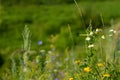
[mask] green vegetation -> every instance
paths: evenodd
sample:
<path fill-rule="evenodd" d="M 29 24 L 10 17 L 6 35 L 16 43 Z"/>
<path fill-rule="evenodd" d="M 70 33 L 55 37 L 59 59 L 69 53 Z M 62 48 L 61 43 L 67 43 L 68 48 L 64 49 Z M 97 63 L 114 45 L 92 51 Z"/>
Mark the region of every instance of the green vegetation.
<path fill-rule="evenodd" d="M 20 34 L 23 28 L 26 24 L 29 26 L 32 31 L 32 36 L 33 34 L 32 40 L 32 44 L 37 46 L 38 39 L 39 40 L 43 40 L 46 44 L 46 38 L 53 34 L 57 34 L 61 33 L 61 30 L 66 28 L 68 25 L 69 24 L 71 26 L 72 30 L 75 35 L 79 34 L 81 31 L 82 30 L 83 32 L 84 25 L 82 25 L 80 16 L 79 15 L 78 11 L 76 8 L 75 4 L 70 4 L 72 5 L 55 5 L 43 6 L 45 5 L 40 6 L 36 5 L 26 6 L 17 6 L 17 5 L 9 7 L 2 6 L 1 8 L 0 23 L 0 36 L 2 36 L 0 40 L 0 47 L 4 49 L 3 53 L 8 50 L 14 47 L 14 49 L 20 47 L 19 45 L 22 43 L 21 35 Z M 84 18 L 86 22 L 87 26 L 89 24 L 90 20 L 91 19 L 95 28 L 97 27 L 101 27 L 101 19 L 100 15 L 102 14 L 102 15 L 105 25 L 110 25 L 112 19 L 115 23 L 115 20 L 119 19 L 120 13 L 120 11 L 117 9 L 120 7 L 118 3 L 119 2 L 96 2 L 92 3 L 88 2 L 81 2 L 80 5 L 81 10 L 82 8 Z M 9 42 L 10 41 L 12 42 Z"/>
<path fill-rule="evenodd" d="M 119 53 L 114 46 L 116 44 L 112 44 L 115 42 L 107 43 L 105 42 L 112 40 L 116 41 L 115 40 L 116 34 L 118 34 L 118 32 L 113 29 L 113 28 L 107 31 L 105 30 L 107 34 L 104 33 L 104 30 L 100 29 L 92 30 L 92 28 L 91 23 L 85 33 L 86 34 L 79 34 L 82 36 L 84 35 L 85 37 L 85 45 L 86 53 L 85 51 L 86 57 L 84 58 L 77 57 L 80 55 L 75 53 L 77 52 L 73 50 L 75 50 L 74 45 L 71 44 L 71 48 L 65 48 L 63 52 L 59 51 L 60 48 L 57 48 L 55 44 L 54 44 L 56 41 L 58 37 L 56 36 L 51 36 L 50 42 L 51 40 L 51 45 L 49 48 L 49 50 L 41 50 L 40 48 L 40 51 L 30 49 L 31 42 L 30 37 L 30 32 L 28 27 L 26 25 L 23 32 L 23 34 L 22 32 L 24 42 L 23 46 L 23 50 L 12 54 L 9 61 L 9 62 L 13 64 L 9 64 L 10 67 L 4 69 L 4 72 L 0 74 L 1 76 L 0 78 L 3 80 L 27 80 L 31 79 L 42 80 L 48 80 L 46 79 L 55 80 L 100 80 L 115 80 L 113 79 L 119 80 L 120 76 L 120 71 L 119 66 L 120 68 L 120 61 L 119 63 L 120 58 L 116 55 L 119 55 Z M 68 36 L 71 40 L 71 42 L 73 41 L 73 37 L 72 35 L 70 26 L 68 26 L 68 30 L 69 34 Z M 108 48 L 111 49 L 112 49 L 114 53 L 108 53 L 107 50 Z M 108 47 L 106 48 L 104 48 L 108 45 L 112 45 L 111 48 Z M 39 45 L 41 45 L 42 47 L 42 42 L 40 40 Z M 107 44 L 103 46 L 104 43 L 105 44 L 106 43 Z"/>
<path fill-rule="evenodd" d="M 61 0 L 10 0 L 12 1 L 6 0 L 1 0 L 1 3 L 4 5 L 10 6 L 13 5 L 29 5 L 33 4 L 38 5 L 50 5 L 53 4 L 51 5 L 62 4 L 73 4 L 74 2 L 74 0 L 63 0 L 65 1 Z M 101 1 L 99 2 L 104 1 L 120 1 L 118 0 L 76 0 L 76 1 L 80 2 L 79 1 L 91 2 L 95 1 L 93 2 Z"/>
<path fill-rule="evenodd" d="M 0 61 L 0 65 L 4 62 L 1 60 L 5 60 L 4 65 L 0 69 L 1 73 L 0 74 L 0 79 L 5 80 L 27 80 L 31 79 L 46 80 L 48 79 L 53 80 L 57 79 L 61 80 L 65 79 L 66 80 L 81 80 L 81 79 L 85 80 L 91 78 L 91 80 L 110 80 L 119 79 L 120 69 L 119 71 L 119 62 L 116 62 L 117 58 L 116 59 L 115 55 L 120 53 L 115 50 L 116 44 L 111 40 L 114 40 L 114 36 L 112 37 L 109 36 L 109 28 L 115 29 L 116 28 L 115 24 L 119 21 L 120 17 L 120 13 L 119 8 L 120 8 L 119 1 L 115 0 L 116 1 L 98 1 L 94 2 L 90 1 L 82 1 L 78 2 L 79 8 L 75 4 L 69 4 L 68 0 L 64 0 L 67 2 L 63 2 L 60 0 L 56 0 L 55 4 L 51 2 L 39 4 L 32 2 L 18 5 L 17 3 L 7 3 L 2 0 L 2 4 L 0 6 L 0 53 L 2 57 Z M 92 39 L 89 41 L 85 41 L 86 37 L 90 37 Z M 96 29 L 100 30 L 100 34 L 96 34 Z M 115 35 L 114 30 L 112 35 Z M 24 33 L 23 31 L 24 26 L 25 27 Z M 60 3 L 57 1 L 61 1 Z M 23 32 L 24 34 L 20 34 Z M 118 65 L 114 65 L 117 63 Z M 40 1 L 46 1 L 42 0 Z M 35 0 L 30 0 L 33 1 Z M 69 2 L 72 3 L 74 2 Z M 30 35 L 29 33 L 30 30 Z"/>

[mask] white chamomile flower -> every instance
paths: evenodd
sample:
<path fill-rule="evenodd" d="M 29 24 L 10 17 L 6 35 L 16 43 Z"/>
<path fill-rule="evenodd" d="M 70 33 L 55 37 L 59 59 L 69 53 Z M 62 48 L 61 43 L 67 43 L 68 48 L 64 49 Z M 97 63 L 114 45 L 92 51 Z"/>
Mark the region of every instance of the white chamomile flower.
<path fill-rule="evenodd" d="M 90 44 L 92 45 L 88 45 L 88 48 L 93 48 L 94 46 L 94 44 Z"/>
<path fill-rule="evenodd" d="M 110 29 L 109 32 L 115 34 L 116 32 L 114 29 Z"/>
<path fill-rule="evenodd" d="M 98 27 L 95 31 L 96 35 L 97 34 L 102 31 L 102 29 L 98 29 Z"/>
<path fill-rule="evenodd" d="M 115 30 L 111 29 L 110 28 L 109 32 L 113 32 Z"/>
<path fill-rule="evenodd" d="M 92 30 L 89 35 L 92 36 L 93 34 Z"/>
<path fill-rule="evenodd" d="M 97 27 L 96 32 L 99 32 L 99 29 Z"/>
<path fill-rule="evenodd" d="M 103 35 L 100 37 L 103 39 L 105 39 L 105 36 Z"/>
<path fill-rule="evenodd" d="M 86 41 L 90 41 L 90 37 L 86 37 Z"/>

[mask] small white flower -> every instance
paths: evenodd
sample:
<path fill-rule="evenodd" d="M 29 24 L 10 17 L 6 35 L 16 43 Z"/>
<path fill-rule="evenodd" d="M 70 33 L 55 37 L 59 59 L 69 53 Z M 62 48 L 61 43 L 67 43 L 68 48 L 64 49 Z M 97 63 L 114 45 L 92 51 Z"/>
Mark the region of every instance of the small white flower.
<path fill-rule="evenodd" d="M 102 32 L 102 29 L 98 29 L 98 27 L 95 32 L 97 34 L 99 33 L 97 32 Z"/>
<path fill-rule="evenodd" d="M 115 34 L 117 32 L 115 30 L 111 29 L 109 31 L 110 33 Z"/>
<path fill-rule="evenodd" d="M 105 36 L 103 35 L 100 37 L 103 39 L 105 39 Z"/>
<path fill-rule="evenodd" d="M 97 32 L 100 30 L 97 28 L 96 31 Z"/>
<path fill-rule="evenodd" d="M 115 30 L 111 29 L 110 28 L 109 32 L 113 32 Z"/>
<path fill-rule="evenodd" d="M 90 37 L 86 37 L 86 41 L 90 41 Z"/>
<path fill-rule="evenodd" d="M 89 35 L 92 36 L 93 34 L 92 30 Z"/>
<path fill-rule="evenodd" d="M 88 45 L 88 48 L 93 48 L 94 46 L 94 44 L 90 44 L 92 45 Z"/>

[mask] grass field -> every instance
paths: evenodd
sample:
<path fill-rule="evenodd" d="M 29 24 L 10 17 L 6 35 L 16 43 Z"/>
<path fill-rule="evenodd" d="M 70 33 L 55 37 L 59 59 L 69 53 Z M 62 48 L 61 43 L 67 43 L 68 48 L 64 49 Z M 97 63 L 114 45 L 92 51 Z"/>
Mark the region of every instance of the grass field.
<path fill-rule="evenodd" d="M 119 62 L 116 62 L 117 58 L 114 56 L 114 49 L 116 45 L 112 40 L 114 40 L 114 36 L 110 39 L 109 35 L 109 30 L 113 29 L 113 36 L 114 34 L 114 29 L 119 30 L 116 25 L 119 21 L 120 17 L 120 13 L 119 8 L 120 8 L 119 1 L 107 1 L 103 2 L 82 2 L 78 3 L 79 6 L 83 14 L 84 19 L 90 26 L 90 18 L 94 22 L 92 27 L 95 29 L 91 29 L 91 25 L 88 29 L 82 24 L 78 9 L 77 9 L 75 4 L 65 5 L 67 4 L 57 5 L 28 5 L 16 6 L 18 5 L 10 6 L 0 6 L 0 52 L 4 57 L 5 63 L 1 69 L 1 71 L 0 78 L 3 80 L 40 80 L 97 80 L 119 80 L 120 72 L 119 67 Z M 28 32 L 30 29 L 30 39 L 27 39 Z M 96 34 L 96 29 L 100 29 L 100 34 Z M 100 23 L 99 19 L 104 21 L 101 26 Z M 90 37 L 91 40 L 86 41 L 86 37 Z M 24 34 L 23 29 L 26 30 Z M 27 25 L 26 29 L 24 25 Z M 23 37 L 22 32 L 24 35 L 24 39 Z M 115 52 L 117 54 L 119 52 Z M 2 76 L 5 75 L 5 77 Z M 102 33 L 101 31 L 102 28 Z"/>
<path fill-rule="evenodd" d="M 1 17 L 0 15 L 1 21 L 1 36 L 4 36 L 0 39 L 1 44 L 1 48 L 2 46 L 3 48 L 9 45 L 9 40 L 13 42 L 10 43 L 14 44 L 13 47 L 18 45 L 19 43 L 17 42 L 21 41 L 20 37 L 21 32 L 26 24 L 28 24 L 28 25 L 32 31 L 32 35 L 35 35 L 31 38 L 36 42 L 31 43 L 33 44 L 37 44 L 35 43 L 40 39 L 45 41 L 46 35 L 47 37 L 50 36 L 52 34 L 59 34 L 61 29 L 62 28 L 66 28 L 69 23 L 73 31 L 74 32 L 79 33 L 80 30 L 82 26 L 81 27 L 81 22 L 79 14 L 77 9 L 76 8 L 75 4 L 70 4 L 72 5 L 49 5 L 47 6 L 43 5 L 39 6 L 33 5 L 27 6 L 21 6 L 3 7 L 1 9 Z M 96 2 L 92 3 L 88 2 L 82 2 L 78 4 L 81 6 L 79 7 L 83 10 L 86 9 L 90 9 L 89 12 L 91 14 L 86 14 L 89 16 L 99 15 L 102 14 L 104 21 L 106 24 L 110 24 L 111 19 L 115 20 L 114 22 L 114 24 L 116 20 L 119 19 L 120 13 L 119 9 L 120 7 L 118 3 L 119 2 Z M 8 37 L 10 38 L 6 39 L 6 37 Z M 10 37 L 9 37 L 11 35 L 14 35 Z"/>

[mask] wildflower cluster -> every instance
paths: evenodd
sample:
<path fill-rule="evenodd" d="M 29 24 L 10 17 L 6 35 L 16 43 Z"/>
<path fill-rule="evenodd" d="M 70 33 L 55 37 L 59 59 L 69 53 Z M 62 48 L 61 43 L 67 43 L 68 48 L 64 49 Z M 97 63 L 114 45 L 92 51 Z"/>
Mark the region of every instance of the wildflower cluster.
<path fill-rule="evenodd" d="M 42 48 L 42 47 L 44 43 L 42 40 L 38 41 L 39 49 L 38 51 L 31 50 L 30 47 L 30 32 L 28 28 L 26 26 L 25 28 L 23 36 L 24 40 L 23 50 L 21 53 L 23 54 L 15 54 L 18 55 L 16 60 L 16 58 L 12 56 L 11 58 L 12 64 L 10 69 L 6 70 L 5 75 L 3 75 L 2 80 L 49 80 L 47 79 L 52 80 L 119 80 L 120 78 L 120 71 L 119 66 L 120 68 L 120 63 L 116 64 L 116 63 L 114 60 L 117 60 L 116 57 L 112 58 L 110 58 L 110 60 L 113 59 L 114 62 L 109 62 L 111 61 L 107 60 L 107 56 L 110 55 L 110 53 L 107 55 L 103 49 L 103 47 L 107 45 L 102 45 L 107 43 L 106 42 L 109 36 L 105 35 L 103 30 L 101 29 L 92 29 L 91 25 L 86 31 L 85 38 L 85 46 L 86 52 L 83 54 L 86 56 L 82 57 L 77 57 L 83 55 L 81 54 L 76 54 L 77 51 L 74 50 L 78 49 L 72 47 L 72 49 L 68 47 L 64 49 L 60 50 L 58 50 L 58 46 L 56 46 L 57 39 L 58 41 L 59 39 L 59 35 L 51 35 L 50 40 L 49 38 L 50 45 L 49 43 L 49 48 L 46 49 Z M 114 34 L 118 33 L 115 30 L 111 29 L 108 31 L 110 35 L 111 33 L 114 39 Z M 77 56 L 73 56 L 74 53 Z M 79 53 L 81 51 L 79 50 L 78 50 Z M 109 50 L 110 51 L 111 47 Z"/>
<path fill-rule="evenodd" d="M 90 48 L 94 48 L 95 47 L 95 43 L 94 45 L 96 38 L 97 36 L 98 38 L 99 34 L 102 34 L 101 37 L 103 39 L 105 39 L 105 37 L 102 33 L 102 29 L 98 29 L 98 28 L 95 30 L 93 30 L 91 26 L 90 26 L 87 31 L 87 34 L 85 35 L 87 35 L 85 39 L 87 44 L 87 47 Z"/>
<path fill-rule="evenodd" d="M 117 32 L 113 29 L 110 29 L 109 32 L 109 36 L 111 37 Z"/>
<path fill-rule="evenodd" d="M 105 42 L 108 36 L 106 35 L 104 35 L 104 31 L 102 29 L 98 29 L 98 28 L 94 30 L 90 27 L 86 32 L 88 34 L 84 35 L 87 37 L 85 39 L 87 51 L 88 58 L 87 56 L 85 59 L 81 60 L 76 60 L 75 63 L 75 72 L 71 74 L 74 74 L 73 78 L 76 80 L 106 80 L 113 79 L 113 78 L 118 75 L 116 75 L 118 71 L 115 72 L 114 76 L 112 76 L 112 72 L 114 71 L 115 67 L 112 66 L 113 64 L 106 61 L 105 62 L 103 58 L 101 58 L 101 55 L 103 55 L 102 45 L 101 47 L 102 43 L 103 44 L 102 42 Z M 96 47 L 98 47 L 98 43 L 96 45 L 96 42 L 99 42 L 100 42 L 101 52 L 100 50 L 99 52 L 99 48 Z M 112 29 L 108 32 L 114 34 L 116 33 L 116 31 Z M 113 68 L 110 68 L 111 67 Z"/>

